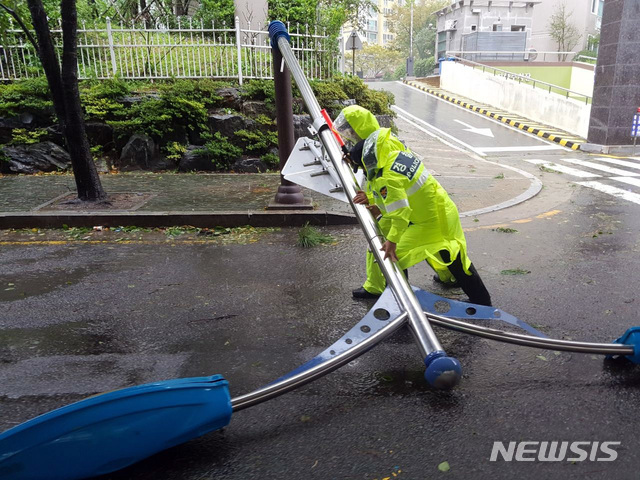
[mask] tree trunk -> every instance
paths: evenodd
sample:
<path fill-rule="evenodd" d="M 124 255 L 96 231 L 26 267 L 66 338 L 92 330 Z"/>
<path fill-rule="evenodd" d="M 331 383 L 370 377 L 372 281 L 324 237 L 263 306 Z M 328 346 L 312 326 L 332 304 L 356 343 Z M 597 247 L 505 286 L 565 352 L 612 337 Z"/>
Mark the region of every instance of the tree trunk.
<path fill-rule="evenodd" d="M 101 184 L 99 176 L 91 155 L 89 143 L 87 137 L 79 93 L 78 82 L 77 47 L 77 19 L 76 0 L 61 0 L 61 12 L 63 36 L 62 81 L 66 113 L 66 122 L 65 135 L 73 167 L 79 199 L 92 201 L 103 200 L 106 196 Z"/>
<path fill-rule="evenodd" d="M 39 49 L 38 54 L 46 76 L 52 96 L 55 111 L 62 129 L 64 129 L 66 118 L 66 113 L 64 105 L 64 90 L 62 85 L 60 67 L 56 55 L 49 27 L 46 13 L 41 0 L 27 0 L 28 6 L 31 14 L 33 26 L 37 37 Z"/>
<path fill-rule="evenodd" d="M 71 160 L 79 199 L 85 201 L 104 200 L 106 196 L 92 158 L 86 132 L 79 94 L 77 72 L 77 14 L 75 0 L 61 0 L 61 10 L 63 37 L 62 73 L 56 55 L 46 14 L 41 0 L 27 0 L 39 46 L 39 57 L 45 71 L 59 123 L 65 137 Z"/>

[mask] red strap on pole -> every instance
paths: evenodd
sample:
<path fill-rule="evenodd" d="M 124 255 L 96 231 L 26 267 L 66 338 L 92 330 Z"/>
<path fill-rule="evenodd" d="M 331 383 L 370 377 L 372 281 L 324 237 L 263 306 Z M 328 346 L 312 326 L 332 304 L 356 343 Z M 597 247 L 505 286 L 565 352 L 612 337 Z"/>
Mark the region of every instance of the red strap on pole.
<path fill-rule="evenodd" d="M 345 147 L 345 144 L 338 132 L 335 129 L 331 119 L 326 110 L 327 109 L 322 109 L 321 113 L 330 129 L 341 147 Z"/>

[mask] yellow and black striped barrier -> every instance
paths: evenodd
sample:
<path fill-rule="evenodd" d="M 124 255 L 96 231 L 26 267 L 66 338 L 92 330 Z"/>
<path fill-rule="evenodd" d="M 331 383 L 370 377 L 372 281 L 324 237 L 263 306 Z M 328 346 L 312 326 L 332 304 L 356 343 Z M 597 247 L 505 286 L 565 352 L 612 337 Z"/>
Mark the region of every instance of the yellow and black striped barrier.
<path fill-rule="evenodd" d="M 509 125 L 562 145 L 573 150 L 579 150 L 581 144 L 575 141 L 564 139 L 561 137 L 512 119 L 488 110 L 460 100 L 427 87 L 418 83 L 405 80 L 405 84 L 409 85 L 448 101 L 455 104 L 497 120 Z"/>

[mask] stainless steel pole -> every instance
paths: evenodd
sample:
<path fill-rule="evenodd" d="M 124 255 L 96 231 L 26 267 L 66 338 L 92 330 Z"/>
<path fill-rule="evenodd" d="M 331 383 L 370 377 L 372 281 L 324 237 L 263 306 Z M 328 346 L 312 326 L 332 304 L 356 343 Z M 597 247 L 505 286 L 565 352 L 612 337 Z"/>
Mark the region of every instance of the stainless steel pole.
<path fill-rule="evenodd" d="M 368 351 L 403 325 L 407 318 L 407 313 L 402 313 L 395 319 L 354 347 L 312 368 L 249 393 L 236 397 L 231 400 L 232 407 L 234 412 L 256 405 L 306 384 L 335 370 Z"/>
<path fill-rule="evenodd" d="M 280 51 L 300 91 L 315 128 L 339 177 L 348 200 L 362 228 L 370 248 L 384 275 L 388 286 L 392 290 L 401 309 L 407 313 L 410 327 L 426 366 L 425 378 L 435 387 L 445 389 L 452 388 L 461 378 L 461 367 L 457 360 L 446 355 L 423 312 L 421 307 L 412 290 L 398 266 L 389 260 L 385 260 L 381 252 L 383 237 L 374 218 L 364 205 L 357 205 L 353 201 L 357 191 L 357 186 L 352 172 L 342 159 L 342 153 L 333 134 L 329 129 L 321 113 L 321 109 L 307 80 L 291 48 L 286 28 L 282 22 L 275 21 L 270 24 L 269 31 L 272 42 Z"/>

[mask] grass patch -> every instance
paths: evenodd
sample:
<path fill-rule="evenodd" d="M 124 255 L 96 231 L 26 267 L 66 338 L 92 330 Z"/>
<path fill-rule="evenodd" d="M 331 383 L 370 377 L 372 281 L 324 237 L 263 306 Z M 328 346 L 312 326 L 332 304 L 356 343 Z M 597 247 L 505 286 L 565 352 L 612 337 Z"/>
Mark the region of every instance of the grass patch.
<path fill-rule="evenodd" d="M 504 233 L 515 233 L 519 232 L 515 229 L 506 227 L 498 227 L 492 230 L 494 231 Z"/>
<path fill-rule="evenodd" d="M 518 268 L 516 269 L 512 269 L 502 270 L 501 273 L 503 275 L 524 275 L 529 274 L 532 272 L 531 271 Z"/>
<path fill-rule="evenodd" d="M 321 233 L 315 228 L 311 226 L 307 223 L 299 230 L 298 235 L 298 240 L 297 245 L 304 248 L 308 248 L 316 246 L 322 244 L 330 244 L 335 242 L 335 238 L 330 235 Z"/>
<path fill-rule="evenodd" d="M 493 178 L 496 179 L 503 179 L 505 178 L 503 173 L 501 173 L 497 175 Z"/>

